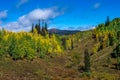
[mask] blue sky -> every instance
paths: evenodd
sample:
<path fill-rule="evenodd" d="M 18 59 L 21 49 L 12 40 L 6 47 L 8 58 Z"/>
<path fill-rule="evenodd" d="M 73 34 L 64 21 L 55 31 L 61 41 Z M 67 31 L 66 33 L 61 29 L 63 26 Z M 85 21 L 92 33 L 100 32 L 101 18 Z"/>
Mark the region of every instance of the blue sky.
<path fill-rule="evenodd" d="M 8 30 L 17 31 L 22 31 L 20 30 L 28 31 L 31 29 L 31 25 L 32 23 L 36 23 L 38 19 L 42 19 L 43 17 L 48 23 L 50 28 L 68 29 L 72 30 L 76 29 L 81 30 L 85 30 L 89 29 L 94 28 L 94 26 L 105 21 L 107 16 L 109 16 L 111 20 L 116 17 L 120 17 L 120 9 L 119 11 L 120 5 L 120 0 L 0 0 L 0 28 L 4 28 Z"/>

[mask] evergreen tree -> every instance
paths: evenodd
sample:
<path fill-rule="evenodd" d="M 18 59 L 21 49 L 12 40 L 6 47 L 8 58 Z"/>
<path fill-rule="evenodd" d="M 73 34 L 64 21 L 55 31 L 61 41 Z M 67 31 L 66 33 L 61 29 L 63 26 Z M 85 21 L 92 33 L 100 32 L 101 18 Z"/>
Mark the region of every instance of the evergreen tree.
<path fill-rule="evenodd" d="M 71 49 L 75 48 L 74 47 L 73 43 L 73 39 L 71 39 Z"/>
<path fill-rule="evenodd" d="M 67 49 L 66 44 L 66 38 L 62 38 L 62 44 L 65 50 Z"/>
<path fill-rule="evenodd" d="M 40 34 L 41 33 L 40 26 L 38 26 L 38 34 Z"/>
<path fill-rule="evenodd" d="M 48 30 L 47 27 L 48 27 L 47 23 L 43 20 L 42 21 L 42 29 L 41 27 L 41 23 L 40 25 L 41 21 L 39 18 L 38 22 L 39 23 L 35 25 L 35 28 L 33 23 L 32 25 L 32 30 L 31 31 L 33 34 L 34 30 L 35 29 L 36 29 L 38 34 L 40 34 L 44 36 L 47 34 L 48 34 Z"/>
<path fill-rule="evenodd" d="M 34 24 L 32 24 L 32 28 L 31 32 L 33 33 L 34 29 Z"/>
<path fill-rule="evenodd" d="M 116 48 L 116 52 L 117 64 L 117 69 L 119 69 L 120 71 L 120 43 Z"/>
<path fill-rule="evenodd" d="M 116 48 L 116 56 L 119 57 L 120 57 L 120 43 Z"/>
<path fill-rule="evenodd" d="M 37 25 L 36 23 L 35 28 L 37 31 L 38 34 L 38 23 Z"/>
<path fill-rule="evenodd" d="M 86 72 L 90 72 L 90 54 L 88 53 L 88 49 L 85 49 L 84 55 L 84 59 L 85 69 Z"/>
<path fill-rule="evenodd" d="M 45 33 L 45 29 L 46 28 L 42 27 L 42 35 L 45 36 L 46 34 Z"/>
<path fill-rule="evenodd" d="M 117 62 L 116 69 L 119 69 L 120 71 L 120 45 L 119 43 L 113 51 L 112 56 L 112 57 L 117 59 Z"/>
<path fill-rule="evenodd" d="M 117 38 L 120 42 L 120 31 L 118 31 L 117 34 Z"/>
<path fill-rule="evenodd" d="M 41 34 L 41 29 L 40 18 L 38 21 L 38 28 L 39 26 L 38 30 L 38 34 Z"/>
<path fill-rule="evenodd" d="M 109 44 L 110 46 L 114 45 L 114 41 L 113 37 L 109 32 L 108 36 L 109 40 Z"/>
<path fill-rule="evenodd" d="M 35 27 L 36 29 L 38 34 L 40 34 L 40 27 L 37 23 Z"/>

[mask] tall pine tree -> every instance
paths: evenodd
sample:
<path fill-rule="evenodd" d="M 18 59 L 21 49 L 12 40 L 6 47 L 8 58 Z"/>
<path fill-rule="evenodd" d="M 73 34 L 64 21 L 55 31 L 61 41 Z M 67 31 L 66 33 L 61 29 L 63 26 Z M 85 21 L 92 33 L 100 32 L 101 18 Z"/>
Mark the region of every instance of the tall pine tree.
<path fill-rule="evenodd" d="M 47 22 L 44 21 L 44 19 L 42 19 L 42 25 L 41 24 L 41 20 L 39 19 L 37 24 L 34 26 L 34 24 L 32 24 L 32 30 L 31 31 L 33 34 L 34 30 L 35 29 L 36 29 L 38 34 L 40 34 L 44 36 L 49 33 L 48 32 L 47 26 L 48 28 Z M 40 27 L 42 26 L 42 28 Z"/>
<path fill-rule="evenodd" d="M 62 38 L 62 44 L 64 49 L 66 50 L 67 49 L 66 44 L 66 38 Z"/>
<path fill-rule="evenodd" d="M 34 24 L 32 24 L 32 29 L 31 31 L 33 34 L 34 30 Z"/>
<path fill-rule="evenodd" d="M 109 32 L 108 36 L 109 40 L 109 45 L 112 46 L 114 45 L 114 41 L 113 37 Z"/>
<path fill-rule="evenodd" d="M 74 47 L 73 43 L 73 39 L 71 39 L 71 49 L 75 48 Z"/>
<path fill-rule="evenodd" d="M 41 29 L 40 18 L 38 21 L 38 34 L 41 34 Z"/>
<path fill-rule="evenodd" d="M 90 54 L 88 53 L 88 49 L 85 49 L 84 55 L 84 59 L 85 69 L 86 72 L 90 72 Z"/>

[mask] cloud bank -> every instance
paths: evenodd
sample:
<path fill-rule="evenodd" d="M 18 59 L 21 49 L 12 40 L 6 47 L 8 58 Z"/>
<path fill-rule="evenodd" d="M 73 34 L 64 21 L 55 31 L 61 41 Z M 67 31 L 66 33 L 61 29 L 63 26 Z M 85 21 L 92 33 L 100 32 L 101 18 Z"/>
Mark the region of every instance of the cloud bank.
<path fill-rule="evenodd" d="M 19 17 L 17 20 L 17 21 L 10 22 L 5 25 L 3 25 L 4 28 L 8 30 L 15 31 L 15 32 L 18 31 L 24 30 L 25 31 L 29 31 L 31 28 L 31 24 L 39 19 L 43 19 L 47 20 L 55 18 L 60 15 L 61 15 L 61 12 L 58 12 L 58 10 L 54 8 L 50 8 L 42 9 L 38 8 L 40 9 L 35 9 L 30 12 L 29 13 Z"/>
<path fill-rule="evenodd" d="M 95 27 L 95 25 L 91 25 L 87 24 L 89 25 L 83 25 L 76 27 L 67 27 L 66 30 L 77 30 L 84 31 L 92 29 L 96 28 Z"/>

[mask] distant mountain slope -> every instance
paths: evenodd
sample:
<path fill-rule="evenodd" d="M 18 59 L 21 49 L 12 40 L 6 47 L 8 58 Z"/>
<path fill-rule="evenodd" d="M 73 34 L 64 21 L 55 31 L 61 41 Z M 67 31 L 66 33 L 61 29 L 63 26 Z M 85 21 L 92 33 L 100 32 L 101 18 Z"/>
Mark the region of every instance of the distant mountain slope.
<path fill-rule="evenodd" d="M 54 29 L 49 29 L 49 33 L 53 34 L 54 32 L 54 34 L 65 35 L 74 34 L 81 31 L 77 30 L 63 30 L 52 28 Z"/>

